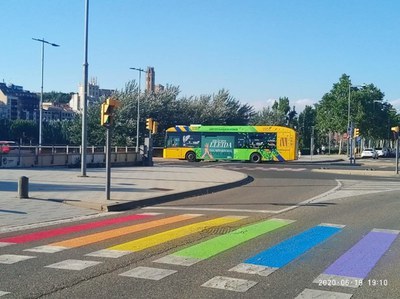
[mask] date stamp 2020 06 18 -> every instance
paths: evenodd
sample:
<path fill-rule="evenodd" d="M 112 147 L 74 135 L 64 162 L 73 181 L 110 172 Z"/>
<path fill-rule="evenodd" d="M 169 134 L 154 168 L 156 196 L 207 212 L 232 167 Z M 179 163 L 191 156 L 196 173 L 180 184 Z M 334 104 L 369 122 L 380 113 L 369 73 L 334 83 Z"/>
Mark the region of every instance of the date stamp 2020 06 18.
<path fill-rule="evenodd" d="M 321 286 L 333 286 L 352 287 L 359 287 L 364 285 L 369 286 L 388 286 L 388 280 L 386 279 L 350 279 L 345 278 L 341 279 L 319 279 L 318 281 L 318 285 Z"/>

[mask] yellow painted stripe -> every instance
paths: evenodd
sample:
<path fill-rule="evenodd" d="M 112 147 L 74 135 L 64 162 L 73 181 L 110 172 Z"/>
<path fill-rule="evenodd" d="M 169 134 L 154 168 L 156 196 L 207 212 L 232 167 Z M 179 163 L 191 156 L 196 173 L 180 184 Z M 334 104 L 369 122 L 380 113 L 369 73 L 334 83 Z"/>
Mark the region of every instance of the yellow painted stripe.
<path fill-rule="evenodd" d="M 50 246 L 60 246 L 72 248 L 86 245 L 117 237 L 136 232 L 178 222 L 190 219 L 201 216 L 201 214 L 185 214 L 147 222 L 138 224 L 115 229 L 88 235 L 67 240 L 50 244 Z"/>
<path fill-rule="evenodd" d="M 107 249 L 114 250 L 118 250 L 131 251 L 136 252 L 170 241 L 192 234 L 208 229 L 237 221 L 246 217 L 234 216 L 229 216 L 201 222 L 184 226 L 179 228 L 170 230 L 160 233 L 146 237 L 138 239 L 125 243 L 120 244 Z"/>

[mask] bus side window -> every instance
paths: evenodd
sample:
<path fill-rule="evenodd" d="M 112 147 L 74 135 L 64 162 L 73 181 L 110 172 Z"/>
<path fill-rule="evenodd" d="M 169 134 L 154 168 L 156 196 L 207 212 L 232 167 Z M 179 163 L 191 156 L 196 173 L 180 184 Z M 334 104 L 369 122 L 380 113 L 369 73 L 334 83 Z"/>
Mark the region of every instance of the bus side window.
<path fill-rule="evenodd" d="M 183 135 L 183 146 L 185 147 L 189 147 L 193 148 L 200 147 L 200 144 L 201 138 L 200 134 L 194 133 L 190 133 L 192 134 Z"/>
<path fill-rule="evenodd" d="M 237 148 L 249 148 L 249 141 L 247 135 L 248 134 L 240 134 L 240 132 L 237 136 L 236 145 Z"/>
<path fill-rule="evenodd" d="M 169 135 L 167 141 L 167 147 L 176 147 L 180 146 L 180 140 L 179 136 L 177 136 Z"/>

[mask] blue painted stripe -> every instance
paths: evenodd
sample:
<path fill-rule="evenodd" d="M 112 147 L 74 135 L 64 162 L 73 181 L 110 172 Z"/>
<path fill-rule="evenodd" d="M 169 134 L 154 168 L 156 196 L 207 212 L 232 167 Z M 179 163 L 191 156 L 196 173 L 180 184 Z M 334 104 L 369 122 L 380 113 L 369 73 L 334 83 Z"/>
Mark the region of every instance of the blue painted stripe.
<path fill-rule="evenodd" d="M 279 268 L 284 266 L 300 256 L 315 246 L 321 243 L 342 230 L 342 228 L 332 226 L 318 225 L 318 226 L 311 228 L 272 247 L 246 260 L 244 263 L 268 267 Z"/>
<path fill-rule="evenodd" d="M 279 162 L 284 162 L 285 160 L 278 152 L 276 155 L 276 159 L 277 158 Z"/>
<path fill-rule="evenodd" d="M 176 131 L 178 132 L 182 132 L 181 128 L 179 126 L 175 126 Z"/>

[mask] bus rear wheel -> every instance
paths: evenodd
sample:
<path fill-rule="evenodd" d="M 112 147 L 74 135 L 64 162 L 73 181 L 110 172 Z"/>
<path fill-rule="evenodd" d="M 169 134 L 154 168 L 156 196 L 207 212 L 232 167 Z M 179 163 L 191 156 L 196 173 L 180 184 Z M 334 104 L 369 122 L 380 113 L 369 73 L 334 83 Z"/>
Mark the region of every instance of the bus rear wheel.
<path fill-rule="evenodd" d="M 252 153 L 250 156 L 250 162 L 253 163 L 261 163 L 261 155 L 258 153 Z"/>
<path fill-rule="evenodd" d="M 195 162 L 196 160 L 196 154 L 192 151 L 190 151 L 186 153 L 186 157 L 185 157 L 187 161 L 191 162 Z"/>

